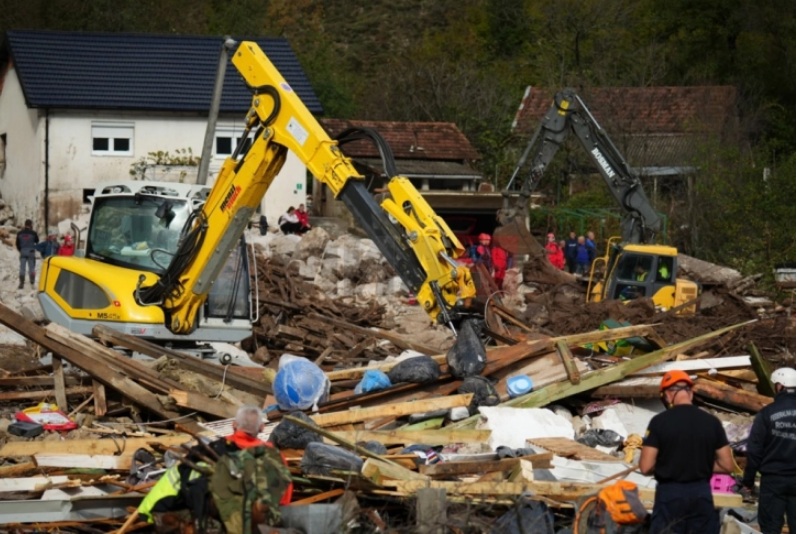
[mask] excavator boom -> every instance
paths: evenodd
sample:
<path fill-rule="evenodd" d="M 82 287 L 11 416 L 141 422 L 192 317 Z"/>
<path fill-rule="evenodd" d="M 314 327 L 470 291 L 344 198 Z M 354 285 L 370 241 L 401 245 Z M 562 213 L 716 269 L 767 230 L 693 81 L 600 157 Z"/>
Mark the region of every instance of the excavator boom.
<path fill-rule="evenodd" d="M 555 95 L 553 104 L 546 113 L 529 142 L 516 167 L 505 191 L 505 206 L 498 215 L 500 224 L 508 223 L 519 215 L 524 215 L 531 194 L 538 184 L 545 171 L 558 151 L 570 135 L 575 136 L 604 180 L 614 198 L 623 209 L 622 234 L 623 241 L 629 243 L 645 243 L 654 241 L 657 233 L 661 230 L 661 219 L 650 203 L 637 176 L 578 94 L 573 89 L 564 89 Z M 513 196 L 512 189 L 528 164 L 527 178 L 523 181 L 512 205 L 509 199 Z"/>
<path fill-rule="evenodd" d="M 212 189 L 189 215 L 177 216 L 179 206 L 185 206 L 186 199 L 164 200 L 163 196 L 129 195 L 138 205 L 151 205 L 148 216 L 157 226 L 181 228 L 176 221 L 184 221 L 175 250 L 155 261 L 134 263 L 125 256 L 121 260 L 95 253 L 91 269 L 83 266 L 79 258 L 71 262 L 58 259 L 47 264 L 52 276 L 43 276 L 40 299 L 65 323 L 69 314 L 109 321 L 123 327 L 129 317 L 143 325 L 163 324 L 175 336 L 194 336 L 211 289 L 224 270 L 229 270 L 228 260 L 260 203 L 284 163 L 289 149 L 333 195 L 344 203 L 433 320 L 452 326 L 462 304 L 476 294 L 469 270 L 455 261 L 465 250 L 445 222 L 436 214 L 407 178 L 397 176 L 389 147 L 374 131 L 349 132 L 347 140 L 365 137 L 376 143 L 383 155 L 385 171 L 389 178 L 387 198 L 377 203 L 350 159 L 341 152 L 338 141 L 332 140 L 255 42 L 241 42 L 231 60 L 254 95 L 245 120 L 245 131 L 233 154 L 224 161 Z M 63 305 L 66 284 L 73 288 L 90 285 L 106 296 L 95 300 L 107 308 L 87 311 L 83 302 L 72 308 Z M 146 241 L 118 249 L 141 257 L 157 252 Z M 63 275 L 69 284 L 55 279 Z M 99 265 L 102 260 L 108 260 L 109 266 Z M 134 295 L 134 302 L 125 298 Z"/>

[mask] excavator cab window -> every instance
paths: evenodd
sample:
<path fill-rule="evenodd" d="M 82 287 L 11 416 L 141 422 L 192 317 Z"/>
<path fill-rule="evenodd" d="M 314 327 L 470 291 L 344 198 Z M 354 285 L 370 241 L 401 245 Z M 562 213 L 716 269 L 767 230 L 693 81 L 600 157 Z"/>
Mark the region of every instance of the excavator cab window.
<path fill-rule="evenodd" d="M 129 196 L 99 197 L 94 200 L 86 251 L 87 257 L 119 265 L 133 267 L 158 273 L 163 272 L 176 251 L 183 225 L 188 218 L 190 206 L 185 200 L 166 199 L 155 196 L 143 195 Z"/>
<path fill-rule="evenodd" d="M 618 263 L 616 270 L 617 276 L 617 283 L 614 292 L 613 298 L 625 300 L 649 296 L 650 282 L 652 279 L 652 272 L 654 261 L 654 257 L 649 255 L 636 254 L 624 252 Z"/>

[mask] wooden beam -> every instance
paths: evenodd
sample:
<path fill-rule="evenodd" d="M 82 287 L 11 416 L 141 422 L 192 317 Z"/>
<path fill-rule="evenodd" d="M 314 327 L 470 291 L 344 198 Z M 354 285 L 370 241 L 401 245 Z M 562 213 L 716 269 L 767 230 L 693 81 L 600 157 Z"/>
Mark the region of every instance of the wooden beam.
<path fill-rule="evenodd" d="M 94 399 L 95 416 L 100 417 L 106 415 L 107 411 L 107 406 L 105 386 L 100 382 L 96 380 L 92 380 Z"/>
<path fill-rule="evenodd" d="M 56 391 L 52 389 L 45 390 L 0 392 L 0 401 L 21 400 L 28 400 L 51 399 L 56 397 Z M 90 394 L 92 390 L 90 386 L 77 386 L 66 388 L 63 393 L 66 397 Z"/>
<path fill-rule="evenodd" d="M 61 441 L 20 441 L 8 442 L 0 448 L 0 457 L 24 457 L 39 454 L 63 454 L 78 453 L 92 455 L 108 455 L 121 454 L 126 452 L 133 453 L 140 448 L 152 449 L 151 443 L 159 444 L 165 447 L 176 446 L 189 442 L 193 439 L 187 434 L 172 435 L 148 438 L 125 438 L 121 436 L 117 439 L 80 439 Z"/>
<path fill-rule="evenodd" d="M 543 350 L 554 351 L 556 342 L 562 341 L 569 346 L 621 339 L 629 337 L 644 336 L 653 330 L 653 325 L 639 325 L 635 326 L 623 327 L 614 329 L 598 330 L 579 334 L 549 338 L 544 340 L 534 340 L 520 343 L 511 346 L 487 347 L 488 366 L 490 361 L 499 358 L 498 354 L 506 354 L 510 353 L 509 349 L 520 352 L 528 350 L 532 347 L 536 350 Z M 396 363 L 388 363 L 370 367 L 363 367 L 327 372 L 326 375 L 331 381 L 361 378 L 365 371 L 373 369 L 378 369 L 386 372 L 396 365 Z M 431 357 L 441 365 L 446 362 L 446 354 L 438 354 Z"/>
<path fill-rule="evenodd" d="M 53 374 L 55 395 L 56 403 L 60 410 L 64 411 L 65 413 L 69 411 L 67 401 L 67 397 L 65 391 L 65 380 L 62 359 L 54 354 L 52 358 L 53 366 Z"/>
<path fill-rule="evenodd" d="M 772 397 L 774 397 L 776 393 L 771 378 L 772 369 L 768 361 L 763 358 L 755 344 L 751 343 L 749 348 L 751 357 L 751 364 L 758 380 L 758 393 Z"/>
<path fill-rule="evenodd" d="M 553 457 L 553 453 L 548 452 L 537 454 L 529 455 L 517 458 L 507 458 L 499 460 L 483 461 L 451 461 L 419 466 L 419 472 L 429 477 L 442 476 L 457 476 L 484 473 L 494 471 L 506 471 L 514 468 L 521 459 L 530 461 L 536 468 L 549 468 Z"/>
<path fill-rule="evenodd" d="M 725 405 L 751 412 L 756 413 L 766 406 L 773 402 L 773 398 L 751 392 L 717 381 L 699 377 L 695 382 L 693 386 L 694 393 L 698 398 L 707 399 L 711 399 Z"/>
<path fill-rule="evenodd" d="M 411 430 L 403 429 L 367 431 L 369 430 L 339 431 L 335 433 L 352 441 L 377 441 L 385 445 L 407 445 L 415 443 L 422 443 L 430 445 L 446 445 L 452 443 L 485 443 L 490 439 L 491 429 L 456 429 L 442 428 L 438 430 Z"/>
<path fill-rule="evenodd" d="M 332 426 L 350 423 L 360 422 L 370 419 L 389 416 L 398 417 L 418 413 L 425 413 L 435 410 L 469 405 L 474 394 L 462 394 L 439 398 L 405 402 L 360 409 L 352 409 L 345 411 L 311 415 L 314 422 L 319 426 Z"/>
<path fill-rule="evenodd" d="M 396 334 L 382 329 L 370 328 L 364 328 L 336 318 L 322 315 L 315 313 L 311 313 L 306 316 L 312 319 L 316 319 L 351 331 L 366 336 L 377 337 L 391 342 L 397 347 L 401 349 L 410 349 L 428 355 L 438 354 L 440 349 L 412 341 Z"/>
<path fill-rule="evenodd" d="M 102 325 L 98 325 L 93 328 L 92 332 L 98 339 L 136 351 L 154 358 L 158 358 L 162 356 L 179 361 L 183 368 L 220 381 L 223 379 L 227 385 L 233 388 L 262 397 L 271 393 L 270 384 L 235 372 L 227 372 L 225 377 L 225 370 L 223 366 L 202 360 L 194 356 L 167 348 L 137 337 L 122 333 Z"/>
<path fill-rule="evenodd" d="M 170 390 L 169 397 L 173 399 L 177 405 L 186 408 L 215 416 L 222 419 L 235 418 L 238 407 L 227 402 L 216 399 L 211 399 L 205 394 L 181 390 Z"/>
<path fill-rule="evenodd" d="M 668 360 L 679 353 L 702 344 L 709 340 L 756 321 L 754 320 L 726 327 L 667 347 L 659 350 L 636 357 L 630 360 L 584 374 L 580 383 L 576 385 L 566 382 L 555 383 L 535 390 L 529 393 L 509 400 L 500 405 L 504 406 L 529 408 L 544 406 L 566 397 L 587 391 L 619 380 L 633 373 L 657 363 Z M 465 428 L 472 427 L 479 420 L 477 415 L 449 425 L 455 428 Z M 614 332 L 620 329 L 611 329 L 607 332 Z"/>
<path fill-rule="evenodd" d="M 556 346 L 557 352 L 561 359 L 567 374 L 569 381 L 573 384 L 579 384 L 581 378 L 580 373 L 577 367 L 572 354 L 566 343 L 562 341 L 557 341 Z"/>

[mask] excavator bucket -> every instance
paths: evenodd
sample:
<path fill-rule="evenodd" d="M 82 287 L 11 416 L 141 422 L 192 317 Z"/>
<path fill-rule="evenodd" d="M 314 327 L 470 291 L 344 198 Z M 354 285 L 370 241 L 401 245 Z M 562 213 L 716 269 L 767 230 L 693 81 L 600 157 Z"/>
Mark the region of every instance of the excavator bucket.
<path fill-rule="evenodd" d="M 532 256 L 537 256 L 544 252 L 543 248 L 540 244 L 531 234 L 527 228 L 525 222 L 522 217 L 513 217 L 494 230 L 493 237 L 494 243 L 516 257 L 523 255 Z"/>

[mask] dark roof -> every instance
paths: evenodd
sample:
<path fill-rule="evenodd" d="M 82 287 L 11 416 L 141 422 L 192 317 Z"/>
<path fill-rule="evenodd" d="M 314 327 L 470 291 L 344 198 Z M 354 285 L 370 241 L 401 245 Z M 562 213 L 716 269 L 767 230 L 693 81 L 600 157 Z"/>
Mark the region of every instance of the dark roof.
<path fill-rule="evenodd" d="M 117 33 L 97 33 L 9 30 L 5 45 L 18 75 L 28 107 L 37 108 L 106 109 L 125 110 L 207 112 L 209 108 L 223 39 L 219 37 Z M 285 38 L 234 38 L 239 41 L 252 40 L 258 43 L 312 113 L 321 114 L 323 109 L 292 49 Z M 251 103 L 251 94 L 234 66 L 228 62 L 220 108 L 221 113 L 245 113 Z"/>
<path fill-rule="evenodd" d="M 695 155 L 697 137 L 709 135 L 733 137 L 738 126 L 736 107 L 737 94 L 734 86 L 679 86 L 675 87 L 606 87 L 581 89 L 577 92 L 600 125 L 604 128 L 632 166 L 643 167 L 656 167 L 674 165 L 688 165 Z M 512 130 L 519 135 L 530 136 L 553 102 L 555 90 L 528 87 L 516 115 Z"/>
<path fill-rule="evenodd" d="M 389 144 L 396 159 L 468 161 L 478 160 L 482 158 L 454 123 L 438 122 L 407 122 L 350 120 L 323 118 L 320 122 L 329 135 L 334 137 L 348 128 L 369 128 L 377 131 Z M 355 141 L 344 145 L 343 150 L 349 157 L 356 158 L 379 157 L 378 151 L 373 144 L 366 141 Z"/>

